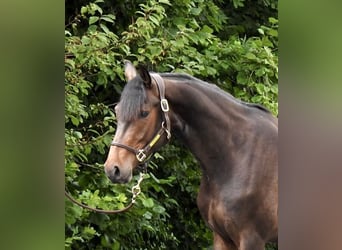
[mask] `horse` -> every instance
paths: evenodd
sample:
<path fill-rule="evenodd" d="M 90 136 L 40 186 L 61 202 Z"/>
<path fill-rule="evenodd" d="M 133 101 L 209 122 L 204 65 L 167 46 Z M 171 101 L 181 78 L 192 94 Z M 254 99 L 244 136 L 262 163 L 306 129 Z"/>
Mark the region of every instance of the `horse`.
<path fill-rule="evenodd" d="M 113 183 L 128 183 L 132 178 L 133 170 L 147 161 L 151 155 L 169 142 L 171 135 L 175 135 L 192 153 L 199 163 L 202 173 L 197 202 L 198 209 L 207 226 L 213 231 L 213 246 L 215 250 L 262 250 L 267 242 L 278 242 L 278 155 L 277 151 L 278 133 L 278 120 L 264 106 L 241 101 L 216 86 L 184 73 L 153 73 L 143 67 L 135 68 L 131 62 L 126 61 L 124 69 L 127 82 L 121 94 L 120 100 L 115 109 L 117 120 L 117 128 L 104 167 L 105 173 Z"/>

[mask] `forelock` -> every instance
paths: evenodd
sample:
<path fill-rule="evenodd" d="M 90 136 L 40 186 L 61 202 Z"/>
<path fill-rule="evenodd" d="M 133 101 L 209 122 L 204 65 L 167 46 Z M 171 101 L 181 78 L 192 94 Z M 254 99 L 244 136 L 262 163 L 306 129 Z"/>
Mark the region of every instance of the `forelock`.
<path fill-rule="evenodd" d="M 121 95 L 120 100 L 120 109 L 118 110 L 120 119 L 124 120 L 125 121 L 129 121 L 133 120 L 137 118 L 145 102 L 147 97 L 143 82 L 139 75 L 128 82 L 125 86 Z"/>

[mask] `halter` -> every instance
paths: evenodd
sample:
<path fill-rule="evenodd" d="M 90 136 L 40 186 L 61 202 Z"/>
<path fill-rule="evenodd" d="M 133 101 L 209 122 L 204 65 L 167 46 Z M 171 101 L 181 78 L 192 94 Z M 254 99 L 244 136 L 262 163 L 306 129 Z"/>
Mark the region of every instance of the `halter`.
<path fill-rule="evenodd" d="M 112 142 L 111 145 L 123 148 L 131 152 L 136 155 L 137 160 L 141 163 L 145 163 L 147 159 L 153 146 L 157 143 L 164 133 L 166 133 L 166 138 L 169 140 L 171 137 L 170 127 L 171 127 L 170 123 L 170 119 L 168 114 L 169 110 L 169 105 L 167 100 L 165 97 L 165 86 L 164 82 L 162 78 L 159 74 L 156 74 L 152 73 L 151 76 L 155 81 L 158 89 L 161 109 L 163 113 L 163 120 L 161 124 L 161 128 L 159 130 L 156 134 L 146 146 L 141 149 L 137 149 L 130 146 L 115 142 Z"/>

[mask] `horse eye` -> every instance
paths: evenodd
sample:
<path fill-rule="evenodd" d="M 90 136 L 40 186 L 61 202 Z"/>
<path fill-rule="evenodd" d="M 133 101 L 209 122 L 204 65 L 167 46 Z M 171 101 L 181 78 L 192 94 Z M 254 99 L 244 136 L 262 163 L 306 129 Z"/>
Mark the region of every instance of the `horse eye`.
<path fill-rule="evenodd" d="M 141 111 L 140 116 L 142 118 L 144 118 L 148 116 L 149 114 L 149 112 L 147 111 Z"/>

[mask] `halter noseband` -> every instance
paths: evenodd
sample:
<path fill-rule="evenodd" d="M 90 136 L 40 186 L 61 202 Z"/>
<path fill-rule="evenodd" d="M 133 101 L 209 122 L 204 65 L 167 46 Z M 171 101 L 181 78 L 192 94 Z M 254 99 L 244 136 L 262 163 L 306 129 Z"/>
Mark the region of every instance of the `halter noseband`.
<path fill-rule="evenodd" d="M 156 134 L 151 140 L 145 147 L 141 149 L 137 149 L 130 146 L 115 142 L 112 142 L 111 145 L 123 148 L 135 154 L 137 159 L 140 163 L 144 163 L 148 157 L 152 148 L 159 140 L 164 133 L 166 133 L 166 136 L 168 140 L 171 138 L 170 121 L 168 113 L 169 109 L 169 105 L 167 100 L 165 97 L 165 86 L 164 82 L 162 78 L 159 74 L 156 74 L 152 73 L 151 76 L 155 81 L 158 89 L 160 100 L 161 109 L 163 113 L 163 121 L 159 130 Z"/>

